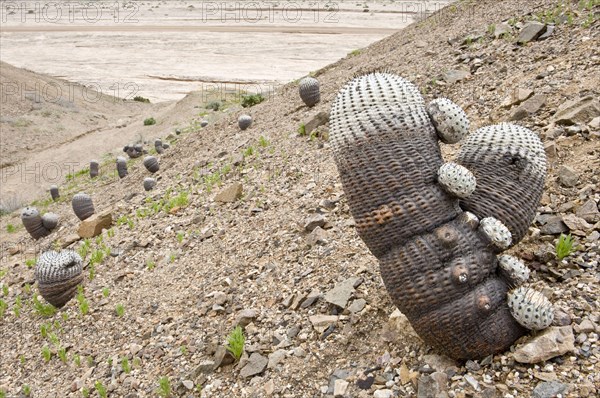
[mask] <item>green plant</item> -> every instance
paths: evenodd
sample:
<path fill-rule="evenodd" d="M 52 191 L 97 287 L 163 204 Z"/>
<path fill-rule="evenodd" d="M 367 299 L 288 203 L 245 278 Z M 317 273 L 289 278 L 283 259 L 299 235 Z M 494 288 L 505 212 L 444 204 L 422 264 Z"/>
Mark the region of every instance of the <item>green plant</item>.
<path fill-rule="evenodd" d="M 131 368 L 127 357 L 123 357 L 121 360 L 121 366 L 122 370 L 126 373 L 130 373 L 131 372 Z"/>
<path fill-rule="evenodd" d="M 176 253 L 170 253 L 169 258 L 169 263 L 173 263 L 175 261 L 176 257 Z"/>
<path fill-rule="evenodd" d="M 6 298 L 9 294 L 9 292 L 8 285 L 4 284 L 2 288 L 4 298 L 5 296 Z"/>
<path fill-rule="evenodd" d="M 205 107 L 205 109 L 211 109 L 214 111 L 218 111 L 221 106 L 221 102 L 219 101 L 210 101 Z"/>
<path fill-rule="evenodd" d="M 0 388 L 0 398 L 6 398 L 6 392 L 5 390 Z"/>
<path fill-rule="evenodd" d="M 568 256 L 572 252 L 573 246 L 573 239 L 571 234 L 567 235 L 561 234 L 557 242 L 556 247 L 556 256 L 559 261 Z"/>
<path fill-rule="evenodd" d="M 247 95 L 242 95 L 242 101 L 241 103 L 242 107 L 246 108 L 247 107 L 251 107 L 264 101 L 266 99 L 260 94 L 245 94 Z"/>
<path fill-rule="evenodd" d="M 37 297 L 37 295 L 33 295 L 32 303 L 34 309 L 40 316 L 45 317 L 50 317 L 54 315 L 56 313 L 57 309 L 53 306 L 50 304 L 45 304 L 41 303 Z"/>
<path fill-rule="evenodd" d="M 73 361 L 77 367 L 80 367 L 81 363 L 81 359 L 80 356 L 81 355 L 75 354 L 73 356 Z"/>
<path fill-rule="evenodd" d="M 29 295 L 30 293 L 31 295 L 31 285 L 28 283 L 26 283 L 23 288 L 24 292 Z"/>
<path fill-rule="evenodd" d="M 164 376 L 159 378 L 158 382 L 159 386 L 157 393 L 162 397 L 166 398 L 171 396 L 171 389 L 170 382 L 167 376 Z"/>
<path fill-rule="evenodd" d="M 348 53 L 348 55 L 349 57 L 353 57 L 358 55 L 361 54 L 362 50 L 360 49 L 356 49 Z"/>
<path fill-rule="evenodd" d="M 496 25 L 494 24 L 489 24 L 487 30 L 488 35 L 494 35 L 496 29 Z"/>
<path fill-rule="evenodd" d="M 94 386 L 100 397 L 105 398 L 107 397 L 107 391 L 101 381 L 96 381 L 94 385 Z"/>
<path fill-rule="evenodd" d="M 76 298 L 78 302 L 79 306 L 79 309 L 82 315 L 86 315 L 88 313 L 89 309 L 89 304 L 87 300 L 84 295 L 83 289 L 82 285 L 78 286 L 78 292 Z"/>
<path fill-rule="evenodd" d="M 243 155 L 246 157 L 252 156 L 254 153 L 255 152 L 254 147 L 250 146 L 244 150 Z"/>
<path fill-rule="evenodd" d="M 50 332 L 52 333 L 49 333 L 48 338 L 53 345 L 58 346 L 59 346 L 60 342 L 58 336 L 54 333 Z"/>
<path fill-rule="evenodd" d="M 36 259 L 34 258 L 35 259 L 30 259 L 26 260 L 25 265 L 29 268 L 33 267 L 36 263 Z"/>
<path fill-rule="evenodd" d="M 133 366 L 137 368 L 139 368 L 141 365 L 141 359 L 139 357 L 135 357 L 133 360 Z"/>
<path fill-rule="evenodd" d="M 298 134 L 301 136 L 305 136 L 306 134 L 305 124 L 304 123 L 300 124 L 300 125 L 298 129 Z"/>
<path fill-rule="evenodd" d="M 114 230 L 111 228 L 106 231 L 107 232 L 107 236 L 110 238 L 114 237 Z"/>
<path fill-rule="evenodd" d="M 48 336 L 48 333 L 51 327 L 51 325 L 46 323 L 41 325 L 40 326 L 40 332 L 42 337 L 45 338 Z"/>
<path fill-rule="evenodd" d="M 151 260 L 147 260 L 146 265 L 149 270 L 151 270 L 155 268 L 156 264 L 155 262 Z"/>
<path fill-rule="evenodd" d="M 117 316 L 122 317 L 124 315 L 125 311 L 125 309 L 123 305 L 121 304 L 117 304 L 115 308 L 115 309 Z"/>
<path fill-rule="evenodd" d="M 29 385 L 23 385 L 22 387 L 22 391 L 23 395 L 28 396 L 30 396 L 31 392 L 31 389 Z"/>
<path fill-rule="evenodd" d="M 67 361 L 66 349 L 64 347 L 60 347 L 57 352 L 58 356 L 63 363 L 66 363 Z"/>
<path fill-rule="evenodd" d="M 227 336 L 227 340 L 226 349 L 232 354 L 236 360 L 239 360 L 244 350 L 245 338 L 242 328 L 238 326 Z"/>
<path fill-rule="evenodd" d="M 259 146 L 264 148 L 268 146 L 269 146 L 270 143 L 269 142 L 265 137 L 261 135 L 258 142 Z"/>
<path fill-rule="evenodd" d="M 22 306 L 22 301 L 20 296 L 17 296 L 15 300 L 15 304 L 13 306 L 13 311 L 16 317 L 19 317 Z"/>
<path fill-rule="evenodd" d="M 135 96 L 133 99 L 133 101 L 141 102 L 146 103 L 150 103 L 150 100 L 141 96 Z"/>
<path fill-rule="evenodd" d="M 48 346 L 46 344 L 42 349 L 42 356 L 46 362 L 49 362 L 51 358 L 52 354 Z"/>
<path fill-rule="evenodd" d="M 89 393 L 89 389 L 87 387 L 83 387 L 81 393 L 82 391 L 82 396 L 85 398 L 89 397 L 90 391 Z"/>
<path fill-rule="evenodd" d="M 21 365 L 25 365 L 26 360 L 24 355 L 21 354 L 19 357 L 20 363 Z"/>
<path fill-rule="evenodd" d="M 89 239 L 84 239 L 83 243 L 80 246 L 77 250 L 77 252 L 81 257 L 84 260 L 89 252 L 91 243 Z"/>
<path fill-rule="evenodd" d="M 109 287 L 104 287 L 102 290 L 102 294 L 104 298 L 107 298 L 109 296 L 110 292 L 108 288 Z"/>
<path fill-rule="evenodd" d="M 152 117 L 145 119 L 143 123 L 145 127 L 146 126 L 152 125 L 156 124 L 156 120 Z"/>
<path fill-rule="evenodd" d="M 6 231 L 9 233 L 14 233 L 16 231 L 16 227 L 14 225 L 10 224 L 9 223 L 6 227 Z"/>
<path fill-rule="evenodd" d="M 184 355 L 186 355 L 188 351 L 187 347 L 186 345 L 182 345 L 180 348 L 180 352 Z"/>

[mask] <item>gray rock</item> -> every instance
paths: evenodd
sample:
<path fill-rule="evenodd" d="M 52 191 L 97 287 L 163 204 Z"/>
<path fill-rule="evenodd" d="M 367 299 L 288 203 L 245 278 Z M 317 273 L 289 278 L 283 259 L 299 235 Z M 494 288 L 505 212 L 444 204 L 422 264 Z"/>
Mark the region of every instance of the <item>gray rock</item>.
<path fill-rule="evenodd" d="M 600 116 L 600 102 L 592 96 L 588 96 L 581 98 L 565 102 L 560 106 L 554 116 L 554 123 L 564 125 L 586 124 L 591 120 L 599 116 Z"/>
<path fill-rule="evenodd" d="M 194 384 L 193 381 L 189 380 L 184 380 L 183 379 L 182 384 L 187 390 L 192 390 L 194 388 Z"/>
<path fill-rule="evenodd" d="M 600 130 L 600 117 L 594 117 L 588 124 L 589 128 L 593 130 Z"/>
<path fill-rule="evenodd" d="M 522 44 L 535 40 L 545 33 L 547 26 L 544 24 L 534 21 L 532 21 L 525 24 L 525 25 L 521 30 L 517 39 L 517 43 Z"/>
<path fill-rule="evenodd" d="M 326 221 L 325 217 L 321 214 L 314 214 L 307 219 L 304 224 L 304 228 L 306 232 L 311 232 L 317 227 L 324 227 L 326 223 Z"/>
<path fill-rule="evenodd" d="M 517 347 L 514 353 L 514 357 L 517 362 L 526 363 L 538 363 L 575 350 L 574 344 L 575 340 L 571 326 L 553 327 L 547 329 L 539 335 L 533 338 L 528 342 Z"/>
<path fill-rule="evenodd" d="M 309 307 L 313 305 L 318 299 L 322 297 L 322 296 L 321 292 L 317 290 L 312 290 L 306 298 L 301 304 L 300 307 L 304 309 Z"/>
<path fill-rule="evenodd" d="M 540 41 L 548 39 L 553 33 L 555 29 L 555 26 L 553 25 L 548 25 L 545 32 L 540 36 L 536 39 Z"/>
<path fill-rule="evenodd" d="M 338 380 L 344 380 L 350 376 L 350 372 L 346 370 L 342 369 L 335 369 L 331 375 L 329 381 L 327 391 L 326 393 L 330 395 L 334 393 L 335 387 L 335 382 Z"/>
<path fill-rule="evenodd" d="M 583 205 L 578 208 L 576 212 L 577 216 L 583 219 L 588 222 L 593 223 L 600 221 L 600 212 L 596 203 L 593 199 L 588 199 Z"/>
<path fill-rule="evenodd" d="M 244 327 L 251 323 L 256 318 L 258 314 L 257 310 L 253 309 L 247 309 L 243 310 L 237 315 L 236 320 L 236 325 L 243 327 Z"/>
<path fill-rule="evenodd" d="M 200 124 L 201 127 L 205 127 L 210 123 L 206 120 L 202 120 Z"/>
<path fill-rule="evenodd" d="M 452 84 L 465 79 L 466 78 L 470 76 L 470 74 L 468 71 L 460 70 L 449 70 L 444 73 L 442 79 L 448 83 Z"/>
<path fill-rule="evenodd" d="M 356 299 L 358 300 L 354 300 L 350 306 L 349 305 L 348 310 L 352 313 L 357 313 L 363 310 L 366 305 L 366 300 L 362 299 Z"/>
<path fill-rule="evenodd" d="M 219 202 L 228 203 L 234 202 L 242 197 L 243 190 L 243 186 L 240 182 L 235 182 L 230 185 L 218 193 L 215 197 L 215 201 Z"/>
<path fill-rule="evenodd" d="M 525 101 L 534 95 L 534 91 L 529 89 L 521 88 L 516 88 L 512 91 L 511 95 L 504 100 L 501 105 L 506 108 L 509 108 L 514 105 L 518 105 Z"/>
<path fill-rule="evenodd" d="M 395 395 L 393 395 L 393 391 L 389 389 L 381 389 L 375 391 L 373 397 L 376 398 L 391 398 Z"/>
<path fill-rule="evenodd" d="M 334 389 L 333 393 L 334 397 L 343 397 L 345 396 L 348 389 L 349 384 L 350 383 L 342 379 L 336 379 L 334 383 Z"/>
<path fill-rule="evenodd" d="M 197 377 L 198 375 L 205 374 L 209 374 L 213 372 L 216 367 L 216 365 L 214 361 L 210 360 L 205 360 L 201 362 L 200 362 L 198 366 L 195 369 L 193 373 L 194 377 Z"/>
<path fill-rule="evenodd" d="M 435 372 L 430 375 L 424 375 L 419 378 L 418 383 L 417 398 L 434 398 L 442 396 L 446 392 L 447 386 L 448 377 L 446 373 L 440 372 Z"/>
<path fill-rule="evenodd" d="M 546 155 L 548 159 L 557 159 L 557 155 L 556 146 L 554 141 L 551 141 L 544 144 L 544 148 Z"/>
<path fill-rule="evenodd" d="M 268 355 L 268 364 L 266 368 L 271 369 L 275 367 L 285 359 L 286 355 L 286 350 L 280 349 Z"/>
<path fill-rule="evenodd" d="M 328 235 L 327 232 L 320 227 L 317 227 L 308 235 L 307 240 L 307 244 L 312 247 L 312 246 L 319 245 L 323 245 L 327 243 L 327 239 Z"/>
<path fill-rule="evenodd" d="M 231 353 L 231 352 L 227 350 L 224 346 L 218 346 L 215 352 L 213 359 L 216 368 L 223 366 L 229 365 L 235 361 L 235 359 Z"/>
<path fill-rule="evenodd" d="M 330 315 L 314 315 L 309 317 L 309 320 L 313 326 L 319 333 L 323 333 L 329 326 L 336 323 L 338 319 L 338 316 Z"/>
<path fill-rule="evenodd" d="M 557 381 L 551 381 L 549 382 L 545 381 L 538 384 L 534 389 L 532 395 L 533 398 L 556 398 L 559 394 L 563 395 L 567 389 L 567 385 L 561 383 Z"/>
<path fill-rule="evenodd" d="M 494 37 L 497 39 L 503 36 L 503 35 L 510 34 L 512 31 L 512 27 L 507 23 L 504 22 L 497 25 L 496 26 L 494 30 Z"/>
<path fill-rule="evenodd" d="M 560 216 L 554 215 L 543 215 L 536 218 L 536 221 L 541 225 L 540 229 L 540 233 L 544 235 L 553 235 L 563 233 L 568 231 L 569 229 Z"/>
<path fill-rule="evenodd" d="M 528 116 L 537 112 L 545 105 L 546 101 L 546 96 L 542 94 L 538 94 L 528 99 L 519 106 L 512 114 L 510 119 L 514 121 L 523 119 Z"/>
<path fill-rule="evenodd" d="M 259 374 L 263 372 L 266 368 L 268 364 L 268 359 L 255 351 L 249 358 L 247 363 L 240 372 L 240 376 L 246 378 L 254 376 Z"/>
<path fill-rule="evenodd" d="M 571 166 L 564 165 L 559 168 L 558 173 L 558 177 L 561 184 L 566 187 L 574 187 L 577 183 L 579 178 L 579 174 Z"/>
<path fill-rule="evenodd" d="M 592 230 L 593 226 L 589 224 L 583 219 L 573 214 L 568 214 L 563 217 L 563 221 L 571 231 L 575 232 L 576 231 L 580 232 L 579 235 L 585 235 L 586 232 L 590 232 Z"/>
<path fill-rule="evenodd" d="M 309 121 L 304 122 L 305 130 L 305 134 L 309 135 L 315 130 L 319 127 L 329 122 L 329 113 L 327 112 L 321 111 L 308 120 Z"/>
<path fill-rule="evenodd" d="M 335 285 L 334 288 L 327 292 L 324 297 L 324 300 L 341 308 L 345 308 L 349 299 L 352 295 L 355 290 L 354 286 L 355 287 L 362 279 L 354 277 L 345 280 Z"/>

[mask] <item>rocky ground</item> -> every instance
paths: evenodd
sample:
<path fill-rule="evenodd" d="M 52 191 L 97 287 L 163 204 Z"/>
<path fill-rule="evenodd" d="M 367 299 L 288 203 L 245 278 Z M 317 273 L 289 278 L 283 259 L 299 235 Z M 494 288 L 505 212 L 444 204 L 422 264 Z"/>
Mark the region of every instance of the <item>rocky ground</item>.
<path fill-rule="evenodd" d="M 461 1 L 383 41 L 315 73 L 322 86 L 321 103 L 309 110 L 298 99 L 297 84 L 289 84 L 267 102 L 214 119 L 206 128 L 195 128 L 171 137 L 172 145 L 160 158 L 157 189 L 144 193 L 141 180 L 148 175 L 139 159 L 129 162 L 129 176 L 119 181 L 111 164 L 105 164 L 97 181 L 82 175 L 62 186 L 62 198 L 56 202 L 37 200 L 38 207 L 61 215 L 60 228 L 36 243 L 26 236 L 17 213 L 2 217 L 3 254 L 0 273 L 3 290 L 0 330 L 2 338 L 0 386 L 5 396 L 64 397 L 92 396 L 139 397 L 167 396 L 166 379 L 171 396 L 235 397 L 593 397 L 600 391 L 599 225 L 600 113 L 599 95 L 598 2 L 518 1 Z M 532 269 L 532 283 L 557 306 L 554 326 L 541 333 L 524 337 L 508 351 L 476 361 L 454 362 L 423 344 L 388 298 L 375 261 L 356 234 L 327 141 L 327 122 L 305 136 L 298 135 L 300 125 L 321 124 L 338 89 L 354 75 L 378 69 L 392 70 L 417 83 L 428 100 L 445 95 L 464 107 L 474 128 L 510 119 L 537 132 L 544 142 L 550 164 L 540 211 L 526 238 L 512 250 Z M 37 303 L 33 272 L 36 254 L 48 246 L 73 247 L 86 257 L 84 290 L 57 313 Z M 79 190 L 92 194 L 97 211 L 110 211 L 115 224 L 98 237 L 84 241 L 76 233 L 79 223 L 70 209 L 70 196 Z M 232 362 L 223 346 L 235 325 L 244 325 L 245 349 L 240 361 Z M 571 232 L 575 250 L 559 262 L 554 249 L 559 234 Z M 236 117 L 244 111 L 252 114 L 255 123 L 243 133 L 237 128 Z M 457 148 L 449 145 L 443 151 L 450 158 Z"/>

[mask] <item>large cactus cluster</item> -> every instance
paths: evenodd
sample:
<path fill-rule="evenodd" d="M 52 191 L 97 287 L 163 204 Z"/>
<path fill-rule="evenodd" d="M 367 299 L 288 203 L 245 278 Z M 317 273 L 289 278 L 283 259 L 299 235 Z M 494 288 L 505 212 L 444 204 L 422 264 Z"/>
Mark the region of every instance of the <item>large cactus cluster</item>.
<path fill-rule="evenodd" d="M 394 303 L 407 316 L 415 330 L 425 342 L 454 358 L 480 358 L 506 349 L 529 329 L 544 329 L 553 319 L 552 305 L 543 295 L 524 286 L 530 273 L 519 259 L 499 253 L 521 241 L 534 217 L 542 192 L 546 170 L 545 155 L 539 138 L 532 132 L 520 126 L 502 124 L 481 128 L 468 136 L 469 124 L 466 115 L 457 105 L 446 99 L 438 99 L 427 105 L 416 87 L 401 77 L 386 73 L 374 73 L 356 78 L 341 89 L 332 107 L 330 121 L 330 139 L 338 169 L 358 233 L 372 253 L 378 258 L 384 283 Z M 456 143 L 467 137 L 455 162 L 444 163 L 438 141 Z"/>
<path fill-rule="evenodd" d="M 26 207 L 21 214 L 21 219 L 25 228 L 32 238 L 36 240 L 49 235 L 54 228 L 58 225 L 59 219 L 58 215 L 53 213 L 45 213 L 42 217 L 36 207 Z"/>
<path fill-rule="evenodd" d="M 54 306 L 59 308 L 65 305 L 75 294 L 77 290 L 77 286 L 82 282 L 83 278 L 82 270 L 83 266 L 82 258 L 74 251 L 66 250 L 61 252 L 51 251 L 47 251 L 41 254 L 37 261 L 35 272 L 35 278 L 38 283 L 38 288 L 42 297 Z"/>

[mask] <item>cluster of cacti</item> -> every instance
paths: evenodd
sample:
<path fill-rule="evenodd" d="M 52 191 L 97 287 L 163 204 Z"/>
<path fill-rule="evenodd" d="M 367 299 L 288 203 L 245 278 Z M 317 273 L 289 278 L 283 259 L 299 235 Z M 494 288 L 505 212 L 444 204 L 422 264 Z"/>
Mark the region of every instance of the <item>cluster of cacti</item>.
<path fill-rule="evenodd" d="M 136 158 L 141 156 L 146 153 L 147 153 L 144 149 L 142 144 L 128 144 L 130 145 L 126 145 L 123 149 L 123 152 L 127 153 L 127 155 L 131 158 Z"/>
<path fill-rule="evenodd" d="M 51 198 L 55 201 L 60 197 L 59 192 L 59 190 L 57 186 L 56 185 L 52 185 L 50 188 L 50 192 Z"/>
<path fill-rule="evenodd" d="M 116 166 L 119 178 L 123 178 L 128 175 L 127 162 L 127 160 L 123 157 L 119 156 L 116 160 Z"/>
<path fill-rule="evenodd" d="M 156 185 L 156 180 L 153 178 L 147 177 L 149 178 L 145 178 L 143 182 L 144 189 L 147 191 L 152 190 Z"/>
<path fill-rule="evenodd" d="M 90 177 L 93 178 L 97 177 L 99 173 L 99 165 L 98 161 L 94 160 L 91 160 L 90 163 Z"/>
<path fill-rule="evenodd" d="M 92 200 L 90 196 L 84 193 L 79 193 L 74 195 L 72 199 L 72 207 L 74 212 L 78 218 L 82 221 L 88 218 L 93 215 L 95 211 Z"/>
<path fill-rule="evenodd" d="M 163 146 L 162 140 L 160 139 L 155 139 L 154 143 L 155 149 L 158 154 L 162 154 L 163 153 L 165 148 Z"/>
<path fill-rule="evenodd" d="M 156 173 L 159 169 L 159 163 L 157 158 L 153 156 L 148 156 L 144 158 L 143 163 L 145 167 L 148 171 L 152 173 Z"/>
<path fill-rule="evenodd" d="M 53 229 L 58 225 L 59 219 L 58 215 L 51 213 L 45 213 L 42 217 L 36 207 L 26 207 L 21 214 L 21 219 L 25 228 L 32 238 L 37 240 L 50 234 Z"/>
<path fill-rule="evenodd" d="M 77 290 L 77 286 L 82 282 L 83 278 L 82 270 L 83 266 L 83 262 L 80 256 L 76 252 L 69 250 L 65 250 L 60 252 L 52 251 L 47 251 L 41 254 L 37 261 L 35 272 L 35 279 L 37 280 L 40 293 L 44 299 L 54 306 L 59 308 L 65 305 L 75 294 Z"/>
<path fill-rule="evenodd" d="M 525 287 L 514 288 L 527 280 L 529 272 L 523 263 L 512 257 L 497 255 L 522 238 L 533 218 L 541 196 L 546 169 L 544 152 L 538 137 L 526 128 L 504 124 L 480 128 L 466 140 L 455 163 L 443 163 L 438 140 L 455 144 L 468 134 L 469 125 L 465 114 L 457 105 L 446 99 L 435 100 L 427 106 L 416 86 L 401 77 L 386 73 L 374 73 L 356 78 L 341 89 L 332 107 L 330 121 L 330 142 L 357 231 L 369 249 L 379 260 L 383 281 L 394 303 L 407 316 L 415 330 L 425 342 L 454 358 L 480 358 L 506 349 L 529 329 L 545 328 L 552 322 L 553 308 L 543 295 Z"/>
<path fill-rule="evenodd" d="M 252 123 L 252 117 L 248 115 L 241 115 L 238 119 L 238 123 L 239 127 L 241 130 L 245 130 L 250 127 L 250 126 Z"/>
<path fill-rule="evenodd" d="M 318 80 L 309 76 L 302 79 L 299 84 L 299 94 L 302 100 L 308 107 L 312 107 L 320 101 L 320 88 Z"/>

